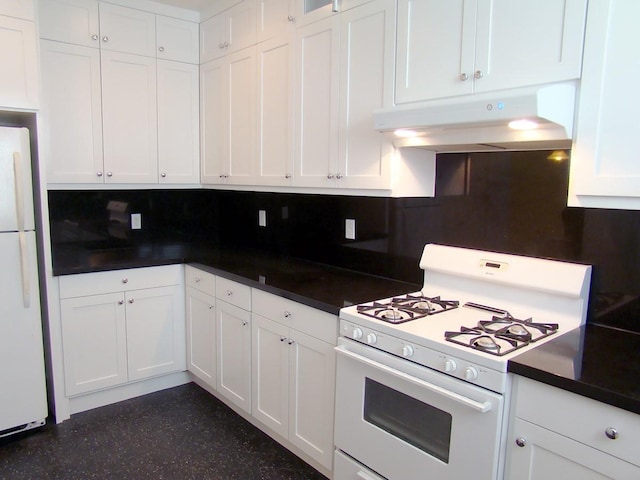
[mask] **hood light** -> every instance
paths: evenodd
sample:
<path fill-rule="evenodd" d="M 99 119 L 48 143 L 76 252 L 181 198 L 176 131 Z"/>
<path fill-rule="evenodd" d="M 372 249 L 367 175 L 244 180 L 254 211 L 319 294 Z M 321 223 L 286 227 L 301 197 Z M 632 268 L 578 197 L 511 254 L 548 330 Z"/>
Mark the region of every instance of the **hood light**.
<path fill-rule="evenodd" d="M 416 137 L 419 135 L 417 131 L 406 129 L 398 129 L 394 131 L 394 135 L 397 137 L 402 138 L 411 138 Z"/>
<path fill-rule="evenodd" d="M 509 121 L 508 125 L 511 129 L 518 130 L 530 130 L 534 129 L 538 127 L 538 123 L 534 121 L 526 119 L 521 119 L 517 120 Z"/>

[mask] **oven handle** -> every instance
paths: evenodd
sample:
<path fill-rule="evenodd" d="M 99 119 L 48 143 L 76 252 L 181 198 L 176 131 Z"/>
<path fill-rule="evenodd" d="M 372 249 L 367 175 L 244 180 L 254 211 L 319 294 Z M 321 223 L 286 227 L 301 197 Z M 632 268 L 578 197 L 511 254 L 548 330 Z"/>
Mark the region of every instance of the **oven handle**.
<path fill-rule="evenodd" d="M 489 412 L 492 408 L 491 402 L 487 401 L 483 402 L 479 402 L 459 394 L 438 386 L 415 377 L 390 367 L 348 350 L 343 346 L 338 346 L 334 348 L 338 353 L 346 356 L 375 368 L 383 371 L 401 379 L 412 383 L 418 386 L 439 394 L 477 411 L 483 413 Z"/>

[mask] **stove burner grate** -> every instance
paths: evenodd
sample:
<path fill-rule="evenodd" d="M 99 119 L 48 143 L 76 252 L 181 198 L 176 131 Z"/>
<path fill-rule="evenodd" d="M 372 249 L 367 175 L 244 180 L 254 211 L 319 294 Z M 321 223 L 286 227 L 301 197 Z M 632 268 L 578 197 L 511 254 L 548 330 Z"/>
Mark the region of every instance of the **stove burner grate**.
<path fill-rule="evenodd" d="M 377 301 L 370 304 L 358 305 L 357 308 L 358 313 L 380 320 L 394 324 L 398 324 L 436 314 L 459 307 L 459 302 L 452 300 L 442 300 L 439 296 L 433 297 L 429 297 L 418 295 L 408 294 L 383 301 Z"/>

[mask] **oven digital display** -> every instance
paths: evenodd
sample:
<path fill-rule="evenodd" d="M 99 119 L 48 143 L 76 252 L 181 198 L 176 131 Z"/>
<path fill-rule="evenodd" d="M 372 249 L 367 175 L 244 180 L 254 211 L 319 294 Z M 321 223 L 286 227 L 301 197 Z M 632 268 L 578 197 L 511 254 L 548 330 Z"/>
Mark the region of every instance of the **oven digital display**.
<path fill-rule="evenodd" d="M 431 455 L 448 464 L 451 439 L 452 416 L 448 413 L 380 383 L 365 377 L 364 419 L 371 424 Z"/>

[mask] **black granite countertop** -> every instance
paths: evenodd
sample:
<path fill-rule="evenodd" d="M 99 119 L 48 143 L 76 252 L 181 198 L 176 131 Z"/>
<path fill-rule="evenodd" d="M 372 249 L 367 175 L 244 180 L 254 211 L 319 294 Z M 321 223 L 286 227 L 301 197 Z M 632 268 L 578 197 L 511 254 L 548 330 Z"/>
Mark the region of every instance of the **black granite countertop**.
<path fill-rule="evenodd" d="M 510 360 L 508 368 L 510 372 L 627 410 L 640 414 L 640 334 L 608 326 L 588 323 L 582 327 L 536 347 Z"/>
<path fill-rule="evenodd" d="M 205 245 L 189 242 L 177 242 L 167 243 L 159 241 L 134 245 L 70 244 L 55 248 L 53 254 L 53 275 L 63 275 L 181 263 L 187 263 L 212 273 L 301 303 L 337 315 L 342 307 L 419 290 L 422 286 L 284 256 L 271 254 L 260 251 Z"/>

